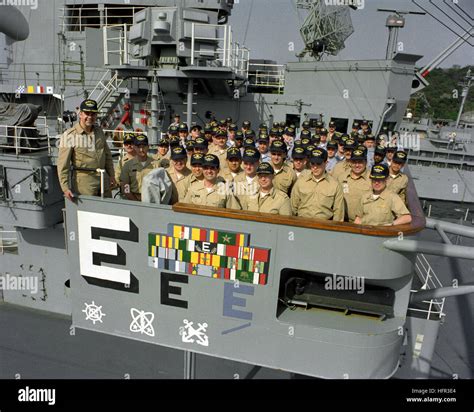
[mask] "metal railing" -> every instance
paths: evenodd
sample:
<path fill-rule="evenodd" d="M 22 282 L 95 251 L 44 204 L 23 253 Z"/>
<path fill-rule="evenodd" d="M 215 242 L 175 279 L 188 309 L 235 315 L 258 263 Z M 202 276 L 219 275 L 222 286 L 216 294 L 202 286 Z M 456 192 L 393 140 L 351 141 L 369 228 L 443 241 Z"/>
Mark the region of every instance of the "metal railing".
<path fill-rule="evenodd" d="M 63 31 L 77 31 L 81 32 L 86 28 L 101 28 L 105 26 L 110 26 L 119 24 L 123 24 L 127 26 L 131 26 L 135 24 L 135 14 L 147 7 L 141 6 L 127 6 L 119 7 L 109 6 L 105 7 L 100 5 L 95 7 L 93 6 L 85 6 L 81 5 L 77 7 L 64 7 L 59 9 L 62 13 L 60 26 Z"/>
<path fill-rule="evenodd" d="M 277 89 L 279 93 L 283 93 L 285 85 L 285 65 L 271 64 L 267 64 L 251 63 L 249 66 L 249 86 L 259 87 L 266 88 Z"/>
<path fill-rule="evenodd" d="M 105 72 L 104 74 L 95 87 L 90 93 L 89 98 L 94 100 L 98 102 L 99 111 L 103 107 L 112 94 L 119 90 L 119 88 L 123 82 L 123 79 L 119 79 L 117 73 L 114 73 L 112 77 L 108 81 L 109 72 Z"/>
<path fill-rule="evenodd" d="M 191 38 L 191 66 L 196 65 L 197 61 L 201 62 L 203 60 L 212 62 L 213 65 L 230 68 L 236 74 L 246 79 L 249 68 L 249 60 L 250 52 L 247 48 L 242 46 L 238 43 L 233 41 L 232 29 L 230 25 L 221 25 L 197 23 L 192 23 Z M 215 42 L 216 46 L 215 50 L 206 49 L 202 51 L 196 49 L 196 41 Z M 211 28 L 216 31 L 216 37 L 209 37 L 196 35 L 197 28 L 202 27 L 207 29 Z"/>
<path fill-rule="evenodd" d="M 52 143 L 53 138 L 49 134 L 49 127 L 47 123 L 47 118 L 43 116 L 39 116 L 36 121 L 36 125 L 30 127 L 20 126 L 0 125 L 0 149 L 15 149 L 15 154 L 19 155 L 22 150 L 26 150 L 30 152 L 35 152 L 47 149 L 49 154 L 52 154 L 52 149 L 55 143 Z M 46 139 L 47 143 L 47 146 L 39 145 L 36 147 L 30 145 L 26 146 L 22 145 L 22 141 L 34 141 L 38 143 Z M 27 136 L 28 131 L 34 131 L 38 133 L 38 136 Z M 59 138 L 56 135 L 54 139 Z"/>
<path fill-rule="evenodd" d="M 441 288 L 443 286 L 424 254 L 418 254 L 415 263 L 415 271 L 422 284 L 421 290 Z M 426 319 L 432 319 L 432 316 L 439 318 L 440 320 L 446 315 L 443 311 L 444 308 L 445 298 L 424 300 L 423 303 L 428 306 L 428 309 L 423 309 L 412 307 L 407 308 L 410 311 L 426 314 Z M 412 294 L 416 292 L 415 290 L 411 290 Z"/>

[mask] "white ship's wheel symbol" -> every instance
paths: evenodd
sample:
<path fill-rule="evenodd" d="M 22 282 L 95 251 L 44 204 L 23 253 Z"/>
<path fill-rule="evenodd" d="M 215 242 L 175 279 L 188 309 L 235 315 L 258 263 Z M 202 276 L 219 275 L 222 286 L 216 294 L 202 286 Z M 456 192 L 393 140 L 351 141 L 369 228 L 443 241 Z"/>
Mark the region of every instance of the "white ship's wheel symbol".
<path fill-rule="evenodd" d="M 106 314 L 102 312 L 102 306 L 97 306 L 93 300 L 91 304 L 89 304 L 85 303 L 86 308 L 81 311 L 86 314 L 86 320 L 90 320 L 94 323 L 99 322 L 103 323 L 102 321 L 102 317 L 107 315 Z"/>

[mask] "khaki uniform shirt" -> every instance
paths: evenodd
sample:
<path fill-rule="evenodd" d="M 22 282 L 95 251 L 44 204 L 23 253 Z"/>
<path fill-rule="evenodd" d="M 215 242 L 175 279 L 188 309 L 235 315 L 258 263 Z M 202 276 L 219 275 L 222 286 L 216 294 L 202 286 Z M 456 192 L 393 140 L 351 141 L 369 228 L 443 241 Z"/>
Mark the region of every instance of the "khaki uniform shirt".
<path fill-rule="evenodd" d="M 146 175 L 156 168 L 157 168 L 157 164 L 150 155 L 147 159 L 143 164 L 138 158 L 134 158 L 130 160 L 126 163 L 122 169 L 120 179 L 121 183 L 124 187 L 125 192 L 128 186 L 129 193 L 137 194 L 141 194 L 142 185 L 143 179 Z"/>
<path fill-rule="evenodd" d="M 167 168 L 170 166 L 170 151 L 168 151 L 168 153 L 164 156 L 162 156 L 158 153 L 154 154 L 152 158 L 160 164 L 160 167 Z"/>
<path fill-rule="evenodd" d="M 345 160 L 338 162 L 331 171 L 330 173 L 334 178 L 339 179 L 339 175 L 344 175 L 350 171 L 351 169 L 350 162 L 346 160 Z"/>
<path fill-rule="evenodd" d="M 114 176 L 115 173 L 111 151 L 107 144 L 105 136 L 101 128 L 94 126 L 92 132 L 88 135 L 78 122 L 73 128 L 67 130 L 61 137 L 57 163 L 57 168 L 60 185 L 63 192 L 70 190 L 78 194 L 95 196 L 100 195 L 100 174 L 94 170 L 99 169 L 106 169 L 106 174 L 104 177 L 104 191 L 107 197 L 111 196 L 109 180 L 107 176 Z M 77 170 L 73 170 L 72 175 L 72 180 L 70 180 L 70 170 L 71 166 L 75 169 L 80 168 L 93 169 L 89 171 Z"/>
<path fill-rule="evenodd" d="M 270 192 L 263 197 L 260 192 L 253 196 L 249 196 L 246 206 L 246 210 L 258 212 L 276 214 L 288 216 L 292 216 L 290 200 L 287 195 L 283 192 L 274 188 Z"/>
<path fill-rule="evenodd" d="M 186 188 L 185 179 L 192 174 L 191 170 L 184 168 L 179 178 L 173 166 L 171 166 L 166 170 L 169 175 L 172 182 L 172 193 L 171 204 L 173 204 L 184 199 L 186 192 Z"/>
<path fill-rule="evenodd" d="M 328 220 L 332 219 L 335 221 L 344 221 L 345 212 L 344 197 L 341 185 L 338 181 L 325 172 L 318 182 L 312 174 L 303 177 L 298 180 L 293 188 L 291 196 L 291 203 L 294 214 L 298 216 Z"/>
<path fill-rule="evenodd" d="M 133 156 L 132 156 L 125 152 L 125 153 L 122 152 L 118 162 L 115 168 L 115 178 L 117 182 L 117 183 L 120 187 L 121 179 L 120 181 L 121 173 L 123 167 L 129 160 L 133 159 Z"/>
<path fill-rule="evenodd" d="M 402 173 L 399 173 L 395 176 L 390 175 L 387 181 L 387 189 L 388 189 L 399 196 L 406 205 L 407 203 L 406 194 L 408 183 L 408 176 Z"/>
<path fill-rule="evenodd" d="M 216 146 L 211 147 L 213 148 L 209 148 L 208 153 L 216 155 L 219 159 L 220 163 L 220 168 L 221 172 L 228 168 L 227 161 L 227 149 L 220 149 Z"/>
<path fill-rule="evenodd" d="M 247 202 L 249 197 L 256 195 L 259 191 L 258 179 L 257 175 L 252 179 L 250 183 L 248 182 L 246 174 L 242 173 L 235 178 L 232 186 L 231 184 L 234 194 L 238 200 L 243 209 L 246 210 L 247 208 Z"/>
<path fill-rule="evenodd" d="M 226 182 L 231 183 L 235 181 L 235 179 L 242 175 L 245 175 L 245 172 L 241 169 L 234 177 L 230 169 L 227 168 L 220 171 L 219 176 L 221 176 Z"/>
<path fill-rule="evenodd" d="M 370 178 L 370 173 L 367 169 L 363 174 L 356 179 L 353 178 L 351 172 L 349 172 L 345 175 L 339 175 L 339 182 L 341 183 L 344 195 L 346 212 L 349 221 L 352 222 L 356 219 L 356 214 L 361 198 L 368 193 L 372 193 L 372 188 Z"/>
<path fill-rule="evenodd" d="M 283 163 L 282 168 L 277 172 L 275 172 L 273 183 L 274 187 L 279 190 L 283 191 L 285 193 L 289 196 L 292 188 L 295 183 L 297 179 L 296 174 L 292 167 L 287 164 L 288 163 Z M 273 164 L 271 165 L 275 168 Z"/>
<path fill-rule="evenodd" d="M 404 215 L 409 215 L 410 213 L 403 202 L 400 197 L 391 191 L 386 189 L 376 198 L 372 193 L 366 194 L 361 199 L 356 215 L 361 218 L 361 224 L 368 225 L 387 225 L 392 223 L 397 218 Z"/>
<path fill-rule="evenodd" d="M 197 179 L 195 175 L 191 173 L 191 174 L 186 177 L 181 183 L 181 187 L 183 188 L 183 196 L 182 200 L 180 197 L 179 201 L 182 202 L 186 196 L 189 189 L 192 185 L 194 185 L 202 180 Z"/>
<path fill-rule="evenodd" d="M 203 181 L 199 181 L 190 186 L 183 202 L 197 205 L 208 206 L 241 210 L 239 202 L 226 188 L 225 183 L 217 182 L 210 191 L 205 187 Z"/>

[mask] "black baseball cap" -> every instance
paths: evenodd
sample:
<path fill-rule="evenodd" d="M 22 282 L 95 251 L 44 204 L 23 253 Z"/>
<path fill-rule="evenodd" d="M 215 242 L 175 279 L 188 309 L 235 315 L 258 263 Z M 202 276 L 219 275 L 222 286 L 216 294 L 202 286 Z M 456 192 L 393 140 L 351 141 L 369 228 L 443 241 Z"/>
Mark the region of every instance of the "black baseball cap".
<path fill-rule="evenodd" d="M 241 160 L 242 158 L 241 152 L 239 148 L 233 147 L 232 147 L 227 150 L 227 157 L 226 155 L 227 160 L 234 159 L 236 159 Z"/>
<path fill-rule="evenodd" d="M 386 151 L 384 146 L 378 145 L 375 149 L 374 154 L 378 154 L 384 156 L 385 156 Z"/>
<path fill-rule="evenodd" d="M 291 127 L 289 127 L 285 129 L 284 134 L 288 135 L 289 136 L 294 137 L 295 135 L 295 129 Z"/>
<path fill-rule="evenodd" d="M 188 129 L 188 126 L 186 124 L 182 123 L 181 123 L 178 128 L 179 132 L 182 132 L 186 131 L 187 133 Z"/>
<path fill-rule="evenodd" d="M 185 142 L 186 149 L 188 152 L 194 150 L 195 146 L 195 141 L 191 140 L 189 140 Z"/>
<path fill-rule="evenodd" d="M 365 151 L 360 148 L 356 148 L 356 149 L 352 151 L 351 157 L 350 160 L 361 160 L 366 161 L 367 159 L 366 151 Z"/>
<path fill-rule="evenodd" d="M 308 130 L 302 130 L 300 134 L 300 137 L 301 139 L 306 138 L 311 139 L 312 136 L 310 131 Z"/>
<path fill-rule="evenodd" d="M 337 142 L 335 140 L 331 140 L 331 141 L 327 143 L 326 148 L 329 149 L 331 148 L 337 150 Z"/>
<path fill-rule="evenodd" d="M 194 153 L 191 157 L 191 158 L 190 162 L 191 166 L 203 166 L 204 156 L 202 153 Z"/>
<path fill-rule="evenodd" d="M 163 137 L 159 139 L 157 143 L 157 146 L 165 146 L 169 147 L 169 142 L 168 138 L 164 137 Z"/>
<path fill-rule="evenodd" d="M 228 136 L 227 137 L 227 132 L 224 130 L 219 130 L 215 133 L 215 137 L 218 138 L 223 138 L 221 137 L 227 138 Z"/>
<path fill-rule="evenodd" d="M 199 137 L 195 139 L 194 143 L 194 147 L 195 149 L 204 150 L 208 148 L 208 142 L 205 138 Z"/>
<path fill-rule="evenodd" d="M 171 136 L 169 141 L 170 147 L 179 147 L 181 143 L 179 137 L 175 136 Z"/>
<path fill-rule="evenodd" d="M 292 152 L 292 158 L 295 159 L 304 159 L 308 157 L 308 152 L 307 154 L 306 148 L 302 147 L 295 147 Z"/>
<path fill-rule="evenodd" d="M 287 149 L 286 145 L 283 141 L 277 140 L 276 140 L 272 142 L 269 149 L 270 153 L 282 153 L 287 154 Z"/>
<path fill-rule="evenodd" d="M 88 100 L 84 100 L 80 105 L 80 111 L 85 112 L 97 113 L 99 112 L 98 107 L 98 105 L 96 101 L 91 99 L 86 99 Z"/>
<path fill-rule="evenodd" d="M 263 174 L 274 175 L 274 168 L 269 163 L 265 162 L 261 163 L 260 163 L 257 169 L 256 173 L 259 174 Z"/>
<path fill-rule="evenodd" d="M 238 131 L 240 130 L 236 131 L 236 133 L 234 139 L 237 140 L 243 140 L 244 138 L 242 131 Z"/>
<path fill-rule="evenodd" d="M 220 163 L 219 159 L 216 155 L 210 154 L 208 154 L 204 156 L 204 158 L 202 166 L 205 167 L 209 167 L 220 168 Z"/>
<path fill-rule="evenodd" d="M 123 144 L 133 144 L 134 142 L 134 137 L 135 137 L 134 133 L 127 133 L 124 135 Z"/>
<path fill-rule="evenodd" d="M 249 147 L 244 150 L 244 151 L 242 159 L 244 162 L 253 163 L 259 162 L 261 157 L 260 152 L 258 152 L 255 148 Z"/>
<path fill-rule="evenodd" d="M 171 160 L 182 160 L 187 158 L 187 154 L 186 151 L 183 147 L 179 146 L 178 147 L 174 147 L 171 152 L 171 157 L 170 155 Z"/>
<path fill-rule="evenodd" d="M 389 175 L 389 169 L 387 165 L 383 164 L 377 164 L 379 165 L 374 165 L 371 170 L 370 177 L 372 179 L 386 179 Z"/>
<path fill-rule="evenodd" d="M 142 145 L 147 145 L 149 144 L 148 139 L 145 135 L 141 134 L 139 134 L 134 136 L 134 142 L 133 144 L 137 146 Z"/>
<path fill-rule="evenodd" d="M 344 150 L 352 150 L 356 149 L 357 145 L 355 141 L 352 139 L 347 139 L 345 142 L 344 146 Z"/>
<path fill-rule="evenodd" d="M 243 146 L 246 147 L 255 147 L 255 142 L 253 138 L 251 137 L 246 137 L 244 140 Z"/>
<path fill-rule="evenodd" d="M 313 150 L 310 155 L 310 163 L 321 164 L 325 162 L 327 160 L 328 156 L 326 150 L 325 150 L 321 148 L 316 148 L 318 149 Z"/>
<path fill-rule="evenodd" d="M 397 151 L 394 156 L 392 160 L 398 163 L 403 163 L 403 164 L 407 162 L 407 153 L 403 151 Z"/>

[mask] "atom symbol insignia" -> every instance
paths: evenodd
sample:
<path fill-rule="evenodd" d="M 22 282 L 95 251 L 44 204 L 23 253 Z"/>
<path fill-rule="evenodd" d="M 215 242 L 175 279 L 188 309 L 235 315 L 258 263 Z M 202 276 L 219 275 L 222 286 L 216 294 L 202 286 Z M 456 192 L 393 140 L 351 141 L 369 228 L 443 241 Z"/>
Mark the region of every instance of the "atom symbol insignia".
<path fill-rule="evenodd" d="M 130 332 L 145 334 L 154 338 L 155 334 L 152 324 L 155 315 L 151 312 L 147 312 L 133 308 L 131 308 L 130 313 L 131 313 L 132 321 L 130 325 Z"/>
<path fill-rule="evenodd" d="M 102 317 L 107 315 L 106 314 L 102 312 L 102 306 L 97 306 L 93 300 L 91 304 L 84 303 L 86 307 L 85 308 L 85 309 L 81 311 L 86 314 L 86 316 L 85 320 L 91 320 L 94 324 L 94 326 L 96 322 L 104 323 L 102 321 Z"/>

